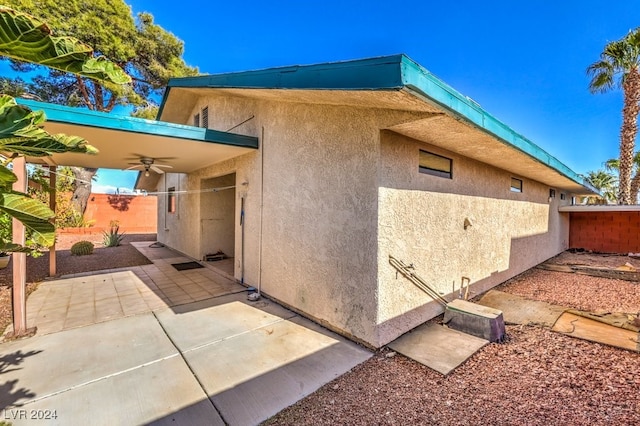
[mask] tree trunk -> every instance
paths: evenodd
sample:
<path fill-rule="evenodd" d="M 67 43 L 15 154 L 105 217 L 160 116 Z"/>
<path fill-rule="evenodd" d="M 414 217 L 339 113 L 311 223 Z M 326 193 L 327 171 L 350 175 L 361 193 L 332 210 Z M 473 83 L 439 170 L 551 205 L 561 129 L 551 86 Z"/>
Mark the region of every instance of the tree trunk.
<path fill-rule="evenodd" d="M 637 202 L 631 198 L 631 175 L 635 150 L 635 140 L 637 133 L 637 120 L 640 109 L 639 103 L 640 99 L 640 73 L 638 68 L 632 68 L 626 76 L 623 82 L 624 103 L 623 106 L 623 120 L 620 138 L 620 157 L 619 180 L 619 192 L 618 203 L 626 205 Z"/>
<path fill-rule="evenodd" d="M 74 209 L 79 215 L 83 215 L 86 209 L 89 197 L 91 193 L 92 180 L 98 169 L 94 168 L 71 167 L 75 179 L 72 185 L 74 191 L 72 199 L 72 205 Z"/>
<path fill-rule="evenodd" d="M 635 175 L 634 176 L 631 181 L 630 192 L 631 200 L 632 204 L 637 204 L 638 202 L 638 196 L 640 193 L 640 171 L 636 171 Z"/>

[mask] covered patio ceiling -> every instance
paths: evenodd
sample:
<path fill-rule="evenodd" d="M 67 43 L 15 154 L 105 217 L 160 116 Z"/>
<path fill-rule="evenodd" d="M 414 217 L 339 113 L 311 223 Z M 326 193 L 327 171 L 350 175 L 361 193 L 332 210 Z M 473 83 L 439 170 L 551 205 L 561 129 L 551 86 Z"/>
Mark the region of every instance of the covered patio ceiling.
<path fill-rule="evenodd" d="M 137 162 L 136 157 L 145 157 L 158 160 L 155 162 L 171 166 L 167 171 L 173 173 L 189 173 L 212 164 L 256 150 L 258 146 L 258 138 L 201 128 L 99 112 L 22 99 L 17 99 L 18 103 L 34 110 L 43 110 L 47 118 L 44 128 L 50 133 L 61 133 L 82 137 L 99 150 L 99 154 L 95 155 L 72 153 L 63 153 L 41 158 L 28 157 L 26 162 L 54 166 L 76 166 L 94 168 L 126 169 Z"/>

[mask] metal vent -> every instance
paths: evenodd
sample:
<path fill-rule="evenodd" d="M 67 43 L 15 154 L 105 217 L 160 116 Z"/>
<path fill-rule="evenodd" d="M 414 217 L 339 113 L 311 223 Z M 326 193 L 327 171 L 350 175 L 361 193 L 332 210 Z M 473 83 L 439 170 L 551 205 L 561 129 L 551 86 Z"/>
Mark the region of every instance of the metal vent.
<path fill-rule="evenodd" d="M 209 119 L 208 107 L 204 107 L 202 110 L 202 127 L 204 128 L 208 128 L 208 117 Z"/>

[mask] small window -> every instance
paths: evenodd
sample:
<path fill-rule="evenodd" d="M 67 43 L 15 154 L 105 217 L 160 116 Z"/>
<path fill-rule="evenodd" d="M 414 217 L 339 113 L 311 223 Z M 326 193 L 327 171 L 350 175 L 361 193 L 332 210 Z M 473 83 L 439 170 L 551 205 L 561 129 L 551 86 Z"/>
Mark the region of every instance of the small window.
<path fill-rule="evenodd" d="M 511 177 L 511 191 L 514 192 L 522 192 L 523 190 L 523 181 L 519 179 Z"/>
<path fill-rule="evenodd" d="M 200 114 L 195 114 L 193 118 L 193 125 L 196 127 L 200 127 Z"/>
<path fill-rule="evenodd" d="M 208 111 L 208 107 L 204 107 L 202 110 L 202 115 L 201 113 L 202 121 L 202 127 L 204 128 L 208 128 L 208 120 L 209 116 Z"/>
<path fill-rule="evenodd" d="M 549 194 L 549 198 L 554 198 L 556 197 L 556 193 L 555 189 L 550 189 Z"/>
<path fill-rule="evenodd" d="M 167 202 L 167 209 L 168 213 L 175 213 L 176 211 L 176 200 L 175 187 L 170 187 L 169 189 L 168 187 Z"/>
<path fill-rule="evenodd" d="M 566 198 L 566 194 L 564 193 L 560 193 L 560 198 L 561 200 L 565 200 Z"/>
<path fill-rule="evenodd" d="M 452 179 L 452 159 L 432 153 L 426 151 L 420 150 L 419 155 L 419 172 L 445 178 Z"/>

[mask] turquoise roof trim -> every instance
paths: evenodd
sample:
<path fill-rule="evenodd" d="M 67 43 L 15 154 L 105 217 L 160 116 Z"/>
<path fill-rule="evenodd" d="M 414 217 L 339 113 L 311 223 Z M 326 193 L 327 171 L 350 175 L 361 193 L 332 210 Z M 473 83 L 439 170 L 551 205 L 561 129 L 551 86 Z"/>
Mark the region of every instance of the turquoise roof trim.
<path fill-rule="evenodd" d="M 110 113 L 92 111 L 87 109 L 63 106 L 54 104 L 23 99 L 16 99 L 18 104 L 26 106 L 33 110 L 41 110 L 45 112 L 48 121 L 136 133 L 184 139 L 210 143 L 229 145 L 248 148 L 258 148 L 258 138 L 196 127 L 118 115 Z"/>
<path fill-rule="evenodd" d="M 159 118 L 172 88 L 246 88 L 317 90 L 405 90 L 421 98 L 434 103 L 460 118 L 491 134 L 505 143 L 522 152 L 593 192 L 598 193 L 586 180 L 550 154 L 485 111 L 474 101 L 458 92 L 404 54 L 382 57 L 314 65 L 282 67 L 262 70 L 171 79 L 160 106 Z"/>

